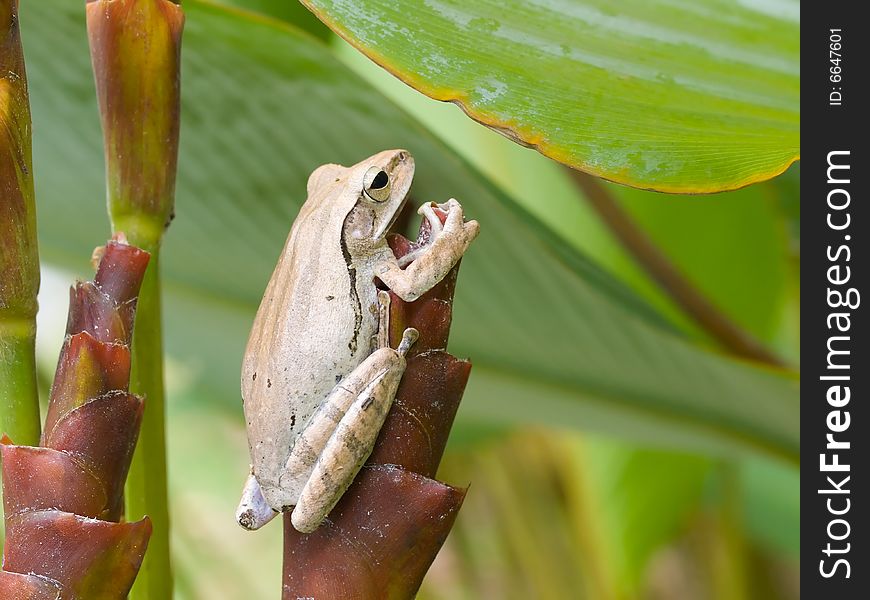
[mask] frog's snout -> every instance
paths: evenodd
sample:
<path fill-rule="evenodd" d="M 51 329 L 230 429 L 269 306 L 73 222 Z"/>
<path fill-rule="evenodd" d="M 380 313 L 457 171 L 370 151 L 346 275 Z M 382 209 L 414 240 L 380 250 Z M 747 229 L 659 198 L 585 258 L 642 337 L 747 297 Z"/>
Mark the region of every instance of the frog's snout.
<path fill-rule="evenodd" d="M 409 153 L 403 150 L 398 153 L 397 157 L 399 161 L 403 163 L 406 162 L 409 156 Z"/>

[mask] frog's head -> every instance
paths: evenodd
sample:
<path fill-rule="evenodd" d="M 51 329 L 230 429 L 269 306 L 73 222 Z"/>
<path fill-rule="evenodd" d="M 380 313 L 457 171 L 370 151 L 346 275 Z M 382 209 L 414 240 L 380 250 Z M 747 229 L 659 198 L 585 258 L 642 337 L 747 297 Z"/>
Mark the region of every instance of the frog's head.
<path fill-rule="evenodd" d="M 414 174 L 414 160 L 406 150 L 389 150 L 377 154 L 348 169 L 347 178 L 348 191 L 355 196 L 356 201 L 345 222 L 345 230 L 350 237 L 360 241 L 366 240 L 379 241 L 384 237 L 405 204 Z"/>

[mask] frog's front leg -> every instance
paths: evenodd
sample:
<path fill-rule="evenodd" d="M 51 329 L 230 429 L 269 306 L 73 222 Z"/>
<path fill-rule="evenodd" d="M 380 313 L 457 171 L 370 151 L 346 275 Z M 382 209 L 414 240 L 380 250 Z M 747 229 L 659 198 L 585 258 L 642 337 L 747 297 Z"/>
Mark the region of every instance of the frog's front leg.
<path fill-rule="evenodd" d="M 285 474 L 307 472 L 306 465 L 312 465 L 291 516 L 292 525 L 300 532 L 307 533 L 316 529 L 343 495 L 371 453 L 376 439 L 391 406 L 406 366 L 405 355 L 418 337 L 417 329 L 407 328 L 398 349 L 381 348 L 371 355 L 348 376 L 368 383 L 339 418 L 340 406 L 336 411 L 324 404 L 324 417 L 318 426 L 316 434 L 305 441 L 308 447 L 297 453 L 294 449 Z M 319 452 L 311 443 L 325 438 L 325 443 Z M 329 421 L 333 425 L 331 435 L 323 436 L 321 432 L 329 429 Z"/>
<path fill-rule="evenodd" d="M 403 270 L 403 264 L 393 256 L 388 256 L 376 265 L 375 273 L 380 280 L 405 301 L 413 301 L 440 282 L 460 259 L 479 232 L 479 224 L 475 221 L 464 222 L 462 208 L 455 199 L 450 199 L 446 206 L 448 213 L 444 227 L 440 228 L 440 219 L 436 227 L 432 218 L 434 240 L 418 253 L 414 253 L 413 261 Z"/>

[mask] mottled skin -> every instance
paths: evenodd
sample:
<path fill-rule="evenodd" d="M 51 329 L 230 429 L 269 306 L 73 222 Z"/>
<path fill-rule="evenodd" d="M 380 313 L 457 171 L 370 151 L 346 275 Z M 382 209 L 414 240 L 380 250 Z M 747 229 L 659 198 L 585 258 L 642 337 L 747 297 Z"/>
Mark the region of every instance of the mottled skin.
<path fill-rule="evenodd" d="M 276 513 L 296 505 L 326 447 L 329 454 L 318 471 L 321 483 L 310 485 L 305 495 L 320 508 L 300 510 L 309 516 L 299 518 L 301 528 L 312 529 L 322 520 L 321 511 L 338 500 L 362 463 L 354 451 L 354 463 L 336 471 L 353 436 L 364 438 L 363 449 L 378 435 L 370 418 L 353 409 L 353 403 L 367 401 L 363 390 L 377 390 L 379 408 L 385 404 L 379 396 L 388 395 L 387 409 L 404 370 L 404 359 L 389 358 L 389 382 L 374 383 L 386 376 L 371 352 L 379 323 L 378 278 L 405 301 L 412 301 L 439 282 L 455 264 L 478 233 L 477 222 L 463 223 L 462 209 L 454 199 L 447 203 L 448 216 L 443 228 L 428 204 L 420 210 L 438 224 L 431 241 L 404 270 L 386 243 L 385 234 L 403 206 L 414 174 L 414 161 L 406 151 L 394 150 L 377 154 L 349 168 L 333 165 L 320 166 L 308 179 L 308 197 L 294 223 L 258 311 L 246 349 L 241 380 L 252 467 L 237 517 L 243 525 L 254 530 Z M 329 419 L 311 419 L 319 408 Z M 315 496 L 331 496 L 315 501 Z"/>

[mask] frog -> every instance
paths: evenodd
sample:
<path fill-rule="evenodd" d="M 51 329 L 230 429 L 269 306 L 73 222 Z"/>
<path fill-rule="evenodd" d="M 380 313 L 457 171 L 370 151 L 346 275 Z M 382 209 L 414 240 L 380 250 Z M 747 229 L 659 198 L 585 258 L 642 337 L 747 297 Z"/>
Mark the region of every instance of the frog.
<path fill-rule="evenodd" d="M 293 527 L 304 534 L 316 530 L 343 495 L 371 453 L 406 367 L 406 356 L 419 332 L 407 327 L 397 348 L 389 347 L 389 290 L 405 302 L 414 302 L 446 277 L 480 232 L 477 220 L 465 220 L 461 204 L 452 198 L 445 203 L 424 203 L 418 211 L 430 224 L 428 240 L 409 254 L 397 259 L 387 242 L 387 235 L 407 201 L 415 170 L 415 160 L 406 149 L 382 151 L 352 166 L 324 164 L 313 171 L 307 181 L 307 197 L 292 226 L 256 314 L 243 358 L 241 388 L 251 465 L 235 518 L 244 529 L 257 530 L 277 515 L 289 511 Z"/>

